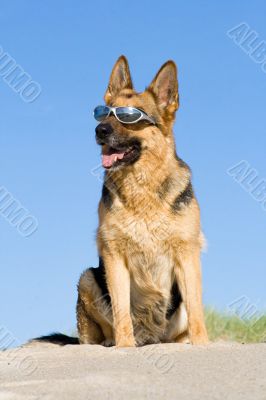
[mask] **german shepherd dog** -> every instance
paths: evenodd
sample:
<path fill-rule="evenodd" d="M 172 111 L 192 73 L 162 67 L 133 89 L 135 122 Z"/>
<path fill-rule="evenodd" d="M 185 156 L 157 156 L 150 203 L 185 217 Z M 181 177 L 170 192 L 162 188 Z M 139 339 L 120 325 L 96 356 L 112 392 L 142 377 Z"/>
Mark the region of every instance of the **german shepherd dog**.
<path fill-rule="evenodd" d="M 120 121 L 114 112 L 110 112 L 96 128 L 96 140 L 102 149 L 102 157 L 105 175 L 99 209 L 99 226 L 97 234 L 97 241 L 99 256 L 99 267 L 85 270 L 81 276 L 78 286 L 77 319 L 79 342 L 83 344 L 102 344 L 106 346 L 128 347 L 161 342 L 189 342 L 193 344 L 207 344 L 208 338 L 204 321 L 202 298 L 200 254 L 204 240 L 200 225 L 200 210 L 192 188 L 190 168 L 176 154 L 173 129 L 176 111 L 179 105 L 177 70 L 174 61 L 167 61 L 161 68 L 148 88 L 143 93 L 137 93 L 133 87 L 127 59 L 122 55 L 114 65 L 107 90 L 104 97 L 107 107 L 133 107 L 150 118 L 127 124 Z M 150 124 L 149 119 L 155 122 Z"/>

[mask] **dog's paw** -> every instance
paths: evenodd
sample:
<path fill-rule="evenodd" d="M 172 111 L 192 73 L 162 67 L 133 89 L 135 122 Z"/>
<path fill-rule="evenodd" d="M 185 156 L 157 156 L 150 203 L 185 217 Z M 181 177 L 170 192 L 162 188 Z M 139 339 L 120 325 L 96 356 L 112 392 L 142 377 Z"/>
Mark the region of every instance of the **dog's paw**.
<path fill-rule="evenodd" d="M 107 347 L 111 347 L 115 345 L 115 343 L 113 339 L 105 339 L 102 343 L 101 341 L 101 345 Z"/>
<path fill-rule="evenodd" d="M 197 336 L 196 336 L 190 339 L 190 343 L 194 345 L 205 345 L 209 344 L 209 340 L 207 335 L 199 335 Z"/>
<path fill-rule="evenodd" d="M 186 344 L 190 344 L 190 340 L 188 335 L 180 335 L 175 341 L 175 343 Z"/>

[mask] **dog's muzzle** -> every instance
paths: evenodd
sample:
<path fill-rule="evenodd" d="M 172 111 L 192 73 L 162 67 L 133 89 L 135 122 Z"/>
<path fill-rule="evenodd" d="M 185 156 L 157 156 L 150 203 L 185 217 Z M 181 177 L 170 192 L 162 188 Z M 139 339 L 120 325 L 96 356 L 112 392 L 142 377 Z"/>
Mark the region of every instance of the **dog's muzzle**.
<path fill-rule="evenodd" d="M 134 163 L 140 157 L 141 149 L 141 144 L 139 140 L 135 138 L 129 138 L 124 135 L 118 135 L 115 131 L 114 127 L 109 123 L 105 122 L 98 125 L 95 130 L 96 134 L 96 143 L 102 146 L 102 164 L 105 169 L 110 169 L 116 167 L 120 167 L 128 165 Z"/>

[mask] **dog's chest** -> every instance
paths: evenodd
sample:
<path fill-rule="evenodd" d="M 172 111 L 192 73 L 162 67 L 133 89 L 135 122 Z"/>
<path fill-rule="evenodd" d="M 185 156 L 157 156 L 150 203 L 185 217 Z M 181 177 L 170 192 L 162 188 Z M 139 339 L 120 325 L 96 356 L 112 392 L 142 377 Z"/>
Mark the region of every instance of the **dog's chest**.
<path fill-rule="evenodd" d="M 175 251 L 173 247 L 174 243 L 176 243 L 177 229 L 176 219 L 171 218 L 171 214 L 167 209 L 151 201 L 143 200 L 140 196 L 139 201 L 134 209 L 128 209 L 124 207 L 115 207 L 115 218 L 112 218 L 112 229 L 108 229 L 109 237 L 112 243 L 115 241 L 119 242 L 119 251 L 125 255 L 127 260 L 128 266 L 133 273 L 137 272 L 140 269 L 158 277 L 162 268 L 165 273 L 172 270 L 174 263 L 174 255 Z"/>
<path fill-rule="evenodd" d="M 136 281 L 138 285 L 143 287 L 151 285 L 155 287 L 159 290 L 163 290 L 170 291 L 171 286 L 171 282 L 174 266 L 174 250 L 171 245 L 171 233 L 172 229 L 171 225 L 166 223 L 167 222 L 155 215 L 151 218 L 143 216 L 135 216 L 128 220 L 128 224 L 123 224 L 124 234 L 124 254 L 126 255 L 127 265 L 131 273 L 132 279 Z"/>
<path fill-rule="evenodd" d="M 115 224 L 120 231 L 122 235 L 138 245 L 138 246 L 146 248 L 160 247 L 161 243 L 167 240 L 169 241 L 177 233 L 178 229 L 176 218 L 171 215 L 167 206 L 153 202 L 152 199 L 140 198 L 134 208 L 129 209 L 122 207 L 115 208 Z"/>
<path fill-rule="evenodd" d="M 152 289 L 168 293 L 171 289 L 174 271 L 174 260 L 170 252 L 163 253 L 158 251 L 151 251 L 151 249 L 147 249 L 144 251 L 139 249 L 134 252 L 129 252 L 127 255 L 127 266 L 130 272 L 132 284 L 137 287 L 140 288 L 143 293 Z"/>

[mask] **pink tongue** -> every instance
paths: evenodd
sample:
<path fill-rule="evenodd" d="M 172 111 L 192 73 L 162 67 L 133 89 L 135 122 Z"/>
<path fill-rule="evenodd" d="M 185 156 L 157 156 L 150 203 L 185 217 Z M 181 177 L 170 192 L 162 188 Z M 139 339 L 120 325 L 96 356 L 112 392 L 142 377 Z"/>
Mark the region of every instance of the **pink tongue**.
<path fill-rule="evenodd" d="M 103 167 L 107 168 L 111 167 L 114 163 L 116 159 L 121 159 L 123 158 L 125 153 L 123 152 L 120 153 L 102 154 L 102 163 Z"/>

